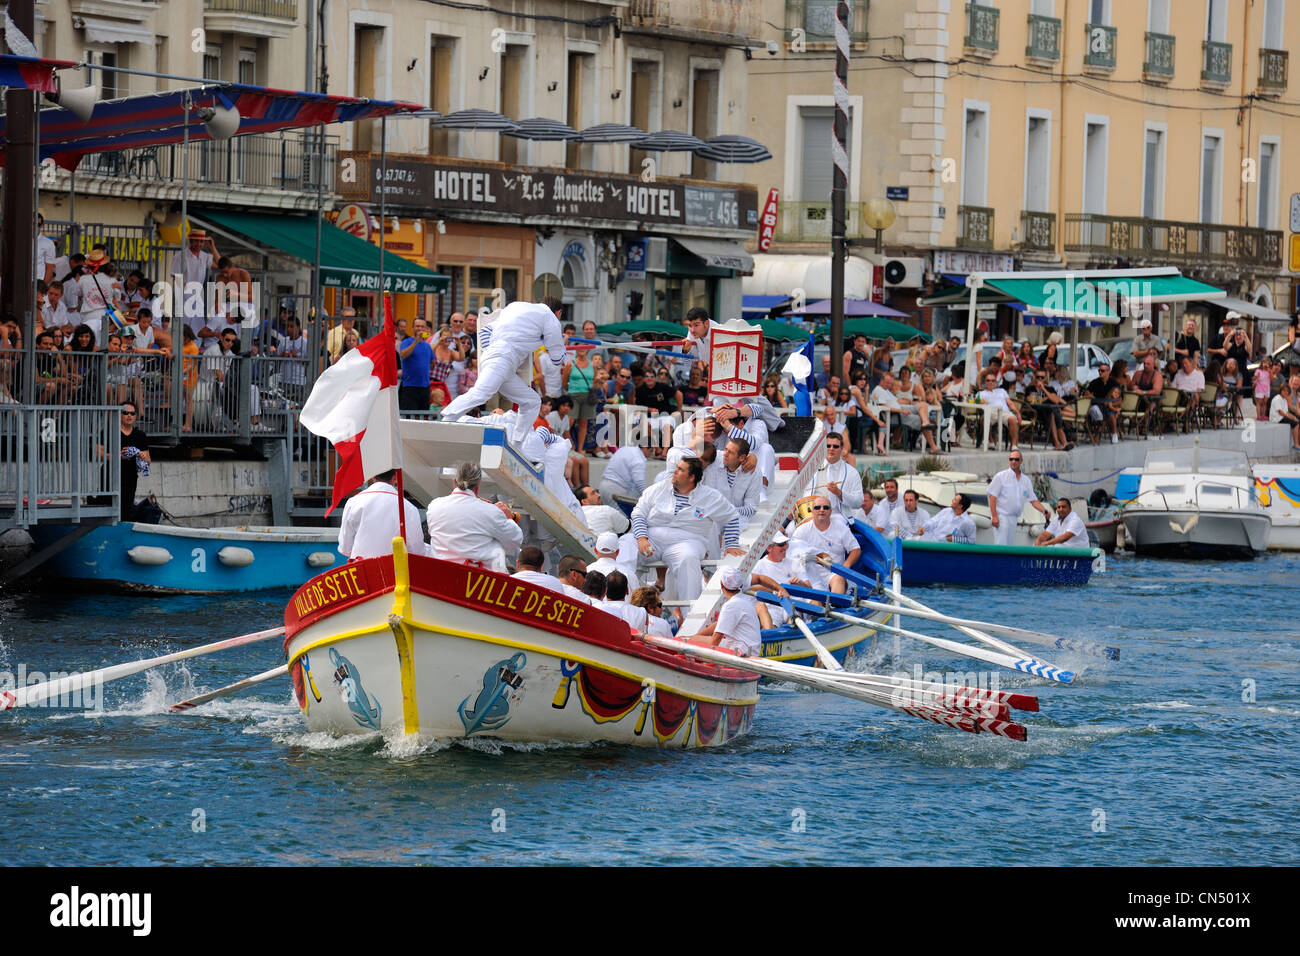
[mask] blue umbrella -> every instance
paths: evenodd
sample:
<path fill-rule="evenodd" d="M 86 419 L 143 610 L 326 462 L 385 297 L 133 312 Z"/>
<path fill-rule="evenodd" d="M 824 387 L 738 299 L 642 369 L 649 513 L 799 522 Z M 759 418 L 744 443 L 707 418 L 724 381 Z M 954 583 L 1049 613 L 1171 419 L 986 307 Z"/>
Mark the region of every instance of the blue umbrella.
<path fill-rule="evenodd" d="M 583 130 L 579 133 L 580 141 L 584 143 L 634 143 L 646 137 L 646 132 L 636 127 L 624 124 L 612 123 L 605 123 L 593 126 Z"/>
<path fill-rule="evenodd" d="M 709 139 L 704 147 L 694 150 L 697 156 L 720 163 L 759 163 L 773 158 L 770 150 L 762 144 L 750 138 L 736 135 L 723 135 Z"/>
<path fill-rule="evenodd" d="M 648 135 L 644 138 L 633 143 L 634 148 L 645 151 L 685 152 L 697 150 L 706 146 L 704 141 L 694 136 L 676 131 L 659 131 Z"/>
<path fill-rule="evenodd" d="M 516 129 L 519 124 L 501 114 L 478 108 L 472 108 L 451 113 L 433 121 L 435 128 L 458 130 L 503 132 Z"/>
<path fill-rule="evenodd" d="M 571 127 L 559 121 L 547 118 L 538 117 L 518 121 L 516 129 L 504 130 L 503 135 L 524 139 L 538 141 L 565 141 L 579 139 L 581 135 Z"/>

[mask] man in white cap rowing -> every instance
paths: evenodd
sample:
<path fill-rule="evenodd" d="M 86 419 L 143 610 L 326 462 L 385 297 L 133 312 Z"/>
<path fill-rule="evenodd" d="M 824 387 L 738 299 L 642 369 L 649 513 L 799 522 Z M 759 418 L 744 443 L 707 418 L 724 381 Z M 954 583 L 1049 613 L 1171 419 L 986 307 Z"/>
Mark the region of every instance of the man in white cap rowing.
<path fill-rule="evenodd" d="M 761 656 L 762 642 L 760 621 L 755 599 L 744 593 L 751 586 L 763 587 L 784 597 L 788 595 L 784 588 L 765 576 L 748 574 L 735 567 L 719 568 L 718 581 L 725 601 L 716 621 L 702 628 L 694 638 L 709 638 L 712 645 L 735 652 L 741 656 Z"/>
<path fill-rule="evenodd" d="M 754 565 L 753 572 L 754 576 L 764 576 L 781 585 L 788 584 L 811 587 L 811 583 L 803 566 L 789 555 L 789 538 L 779 531 L 772 537 L 765 556 Z M 775 605 L 759 604 L 757 609 L 761 622 L 765 628 L 783 625 L 789 618 L 783 608 Z"/>

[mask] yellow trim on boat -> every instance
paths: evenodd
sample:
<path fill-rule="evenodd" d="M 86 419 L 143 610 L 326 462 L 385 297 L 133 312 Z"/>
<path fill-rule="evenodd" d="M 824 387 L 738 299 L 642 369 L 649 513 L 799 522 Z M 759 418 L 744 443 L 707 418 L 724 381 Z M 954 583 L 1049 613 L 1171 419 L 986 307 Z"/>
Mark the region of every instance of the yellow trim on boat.
<path fill-rule="evenodd" d="M 410 586 L 409 562 L 404 540 L 400 537 L 393 537 L 393 554 L 396 585 L 394 593 L 393 611 L 389 622 L 396 640 L 402 696 L 402 706 L 405 734 L 417 734 L 420 729 L 413 656 L 414 637 L 411 622 L 413 611 Z"/>
<path fill-rule="evenodd" d="M 370 635 L 383 633 L 388 627 L 387 623 L 337 633 L 314 641 L 296 650 L 289 659 L 290 665 L 301 656 L 322 647 L 342 641 Z"/>

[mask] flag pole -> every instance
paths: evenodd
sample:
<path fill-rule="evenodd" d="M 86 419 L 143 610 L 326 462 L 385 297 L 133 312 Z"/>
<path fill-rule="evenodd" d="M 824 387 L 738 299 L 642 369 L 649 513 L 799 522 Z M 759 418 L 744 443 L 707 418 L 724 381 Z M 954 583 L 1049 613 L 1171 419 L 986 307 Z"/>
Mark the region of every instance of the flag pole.
<path fill-rule="evenodd" d="M 397 493 L 399 517 L 399 533 L 402 540 L 406 541 L 405 504 L 403 482 L 403 471 L 399 466 L 395 473 L 395 488 Z M 392 316 L 391 296 L 381 288 L 380 293 L 384 319 L 382 334 L 391 339 L 394 327 Z"/>

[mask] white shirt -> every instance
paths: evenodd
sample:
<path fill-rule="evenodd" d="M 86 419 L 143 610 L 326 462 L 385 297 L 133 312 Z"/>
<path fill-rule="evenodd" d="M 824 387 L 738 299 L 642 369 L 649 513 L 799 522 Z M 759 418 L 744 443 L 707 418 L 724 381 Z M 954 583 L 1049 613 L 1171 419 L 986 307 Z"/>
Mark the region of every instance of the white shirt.
<path fill-rule="evenodd" d="M 999 515 L 1018 518 L 1027 504 L 1038 500 L 1034 492 L 1030 478 L 1022 473 L 1018 478 L 1010 467 L 997 473 L 987 487 L 987 494 L 997 498 L 997 510 Z"/>
<path fill-rule="evenodd" d="M 150 349 L 155 348 L 154 328 L 150 325 L 141 326 L 136 323 L 130 323 L 123 332 L 124 336 L 128 330 L 131 334 L 127 337 L 131 349 Z"/>
<path fill-rule="evenodd" d="M 1012 412 L 1009 402 L 1007 393 L 1005 389 L 999 387 L 992 390 L 981 390 L 978 394 L 979 403 L 991 406 L 1001 408 L 1010 413 Z"/>
<path fill-rule="evenodd" d="M 889 527 L 893 512 L 904 508 L 904 500 L 901 490 L 898 496 L 892 503 L 887 496 L 877 501 L 873 509 L 870 523 L 875 527 L 885 529 Z"/>
<path fill-rule="evenodd" d="M 1285 396 L 1278 394 L 1273 397 L 1270 403 L 1269 412 L 1269 423 L 1279 423 L 1284 421 L 1284 415 L 1290 410 L 1287 402 Z"/>
<path fill-rule="evenodd" d="M 306 355 L 308 345 L 305 333 L 301 332 L 296 339 L 283 334 L 275 333 L 278 356 L 299 357 Z M 299 385 L 305 384 L 306 378 L 306 361 L 277 363 L 281 366 L 282 381 L 286 384 Z"/>
<path fill-rule="evenodd" d="M 599 557 L 597 560 L 588 564 L 588 571 L 598 571 L 607 576 L 616 571 L 620 572 L 627 580 L 629 587 L 629 592 L 639 585 L 635 558 L 628 564 L 620 564 L 617 557 Z"/>
<path fill-rule="evenodd" d="M 928 522 L 931 516 L 928 511 L 918 505 L 914 512 L 908 512 L 905 507 L 894 510 L 891 515 L 889 530 L 891 536 L 907 540 L 920 537 L 918 530 Z"/>
<path fill-rule="evenodd" d="M 518 524 L 508 518 L 494 505 L 481 499 L 471 491 L 457 490 L 444 497 L 432 500 L 427 508 L 428 528 L 430 537 L 429 556 L 452 561 L 476 561 L 488 564 L 503 549 L 508 553 L 516 551 L 522 542 L 522 531 Z"/>
<path fill-rule="evenodd" d="M 81 312 L 85 315 L 92 315 L 97 312 L 103 312 L 106 307 L 106 296 L 110 293 L 112 281 L 106 276 L 102 277 L 88 273 L 80 276 L 78 280 L 81 302 Z"/>
<path fill-rule="evenodd" d="M 176 252 L 173 256 L 171 263 L 171 276 L 181 276 L 183 284 L 206 282 L 207 273 L 213 262 L 211 253 L 202 249 L 197 255 L 192 254 L 187 247 Z"/>
<path fill-rule="evenodd" d="M 976 527 L 974 521 L 967 512 L 959 516 L 949 507 L 941 510 L 924 524 L 924 532 L 921 536 L 921 540 L 934 541 L 947 541 L 950 535 L 953 543 L 976 544 Z"/>
<path fill-rule="evenodd" d="M 1190 374 L 1184 373 L 1181 369 L 1174 375 L 1173 384 L 1176 389 L 1185 392 L 1203 392 L 1205 388 L 1204 373 L 1198 368 L 1194 368 Z"/>
<path fill-rule="evenodd" d="M 688 504 L 679 511 L 675 510 L 675 497 L 672 483 L 668 481 L 654 484 L 642 494 L 633 512 L 633 527 L 635 532 L 638 518 L 644 519 L 651 530 L 658 528 L 670 528 L 697 538 L 707 547 L 710 537 L 716 533 L 715 524 L 726 524 L 738 516 L 735 507 L 716 489 L 701 485 L 687 495 Z"/>
<path fill-rule="evenodd" d="M 903 410 L 898 398 L 893 392 L 881 385 L 877 385 L 871 392 L 868 399 L 872 403 L 894 411 L 901 411 Z"/>
<path fill-rule="evenodd" d="M 825 531 L 819 530 L 814 523 L 814 519 L 808 519 L 797 527 L 790 537 L 792 544 L 797 543 L 804 554 L 812 556 L 826 552 L 834 563 L 843 564 L 848 554 L 859 547 L 856 539 L 844 522 L 832 520 Z"/>
<path fill-rule="evenodd" d="M 530 570 L 518 570 L 511 576 L 536 586 L 560 593 L 565 593 L 565 587 L 560 580 L 552 575 Z"/>
<path fill-rule="evenodd" d="M 826 497 L 831 505 L 833 514 L 849 515 L 863 504 L 864 494 L 860 475 L 854 467 L 841 460 L 835 463 L 826 463 L 815 472 L 805 495 L 820 495 Z M 827 489 L 828 483 L 838 483 L 842 495 L 837 495 Z"/>
<path fill-rule="evenodd" d="M 713 464 L 705 469 L 703 484 L 720 492 L 737 510 L 746 521 L 754 515 L 759 505 L 762 486 L 762 477 L 757 468 L 748 473 L 739 467 L 729 474 L 719 457 Z"/>
<path fill-rule="evenodd" d="M 607 505 L 581 505 L 585 522 L 588 528 L 597 535 L 607 532 L 622 534 L 627 532 L 630 526 L 630 520 L 621 509 Z"/>
<path fill-rule="evenodd" d="M 376 481 L 347 501 L 343 510 L 338 549 L 351 558 L 380 557 L 393 554 L 392 542 L 400 530 L 397 509 L 397 491 L 392 484 Z M 422 555 L 426 552 L 419 509 L 408 500 L 403 502 L 406 528 L 405 542 L 409 553 Z"/>
<path fill-rule="evenodd" d="M 720 642 L 720 646 L 739 651 L 746 656 L 758 656 L 761 651 L 761 628 L 756 609 L 756 601 L 746 594 L 737 594 L 726 601 L 720 611 L 714 630 L 715 635 L 723 635 L 726 639 Z"/>
<path fill-rule="evenodd" d="M 34 279 L 45 281 L 47 265 L 54 265 L 58 258 L 57 252 L 53 240 L 42 233 L 37 234 L 34 261 Z M 57 269 L 51 278 L 58 278 Z"/>
<path fill-rule="evenodd" d="M 52 309 L 47 302 L 42 308 L 42 320 L 46 329 L 61 327 L 70 322 L 70 314 L 67 307 L 65 298 L 61 298 L 57 306 Z"/>
<path fill-rule="evenodd" d="M 709 361 L 708 352 L 710 335 L 713 329 L 719 327 L 711 318 L 708 322 L 703 338 L 696 338 L 694 334 L 688 331 L 686 338 L 687 344 L 684 351 L 692 355 L 695 361 L 705 362 Z"/>
<path fill-rule="evenodd" d="M 489 344 L 482 351 L 480 370 L 498 357 L 505 357 L 516 365 L 531 357 L 535 349 L 544 348 L 548 355 L 540 364 L 544 375 L 547 394 L 558 395 L 562 393 L 561 370 L 565 357 L 565 347 L 561 327 L 553 312 L 543 305 L 525 302 L 513 302 L 495 316 L 490 325 Z"/>
<path fill-rule="evenodd" d="M 797 566 L 788 549 L 787 556 L 782 562 L 776 562 L 768 557 L 761 558 L 753 567 L 752 574 L 764 575 L 781 584 L 791 583 L 794 579 L 807 580 L 803 572 L 803 568 Z"/>
<path fill-rule="evenodd" d="M 891 512 L 888 507 L 882 508 L 871 495 L 864 495 L 863 504 L 851 517 L 862 521 L 870 527 L 883 531 L 888 524 L 888 520 Z M 872 510 L 866 513 L 865 506 L 867 502 L 872 502 Z"/>
<path fill-rule="evenodd" d="M 1045 529 L 1052 538 L 1067 533 L 1072 536 L 1058 546 L 1064 547 L 1090 548 L 1090 545 L 1085 524 L 1081 517 L 1072 510 L 1063 520 L 1055 513 Z"/>
<path fill-rule="evenodd" d="M 608 461 L 604 470 L 601 481 L 602 490 L 607 485 L 628 497 L 639 497 L 645 489 L 646 456 L 640 447 L 632 445 L 619 448 Z"/>
<path fill-rule="evenodd" d="M 214 340 L 204 351 L 200 371 L 200 377 L 204 380 L 217 380 L 219 376 L 224 381 L 234 357 L 232 353 L 223 349 L 219 340 Z"/>

